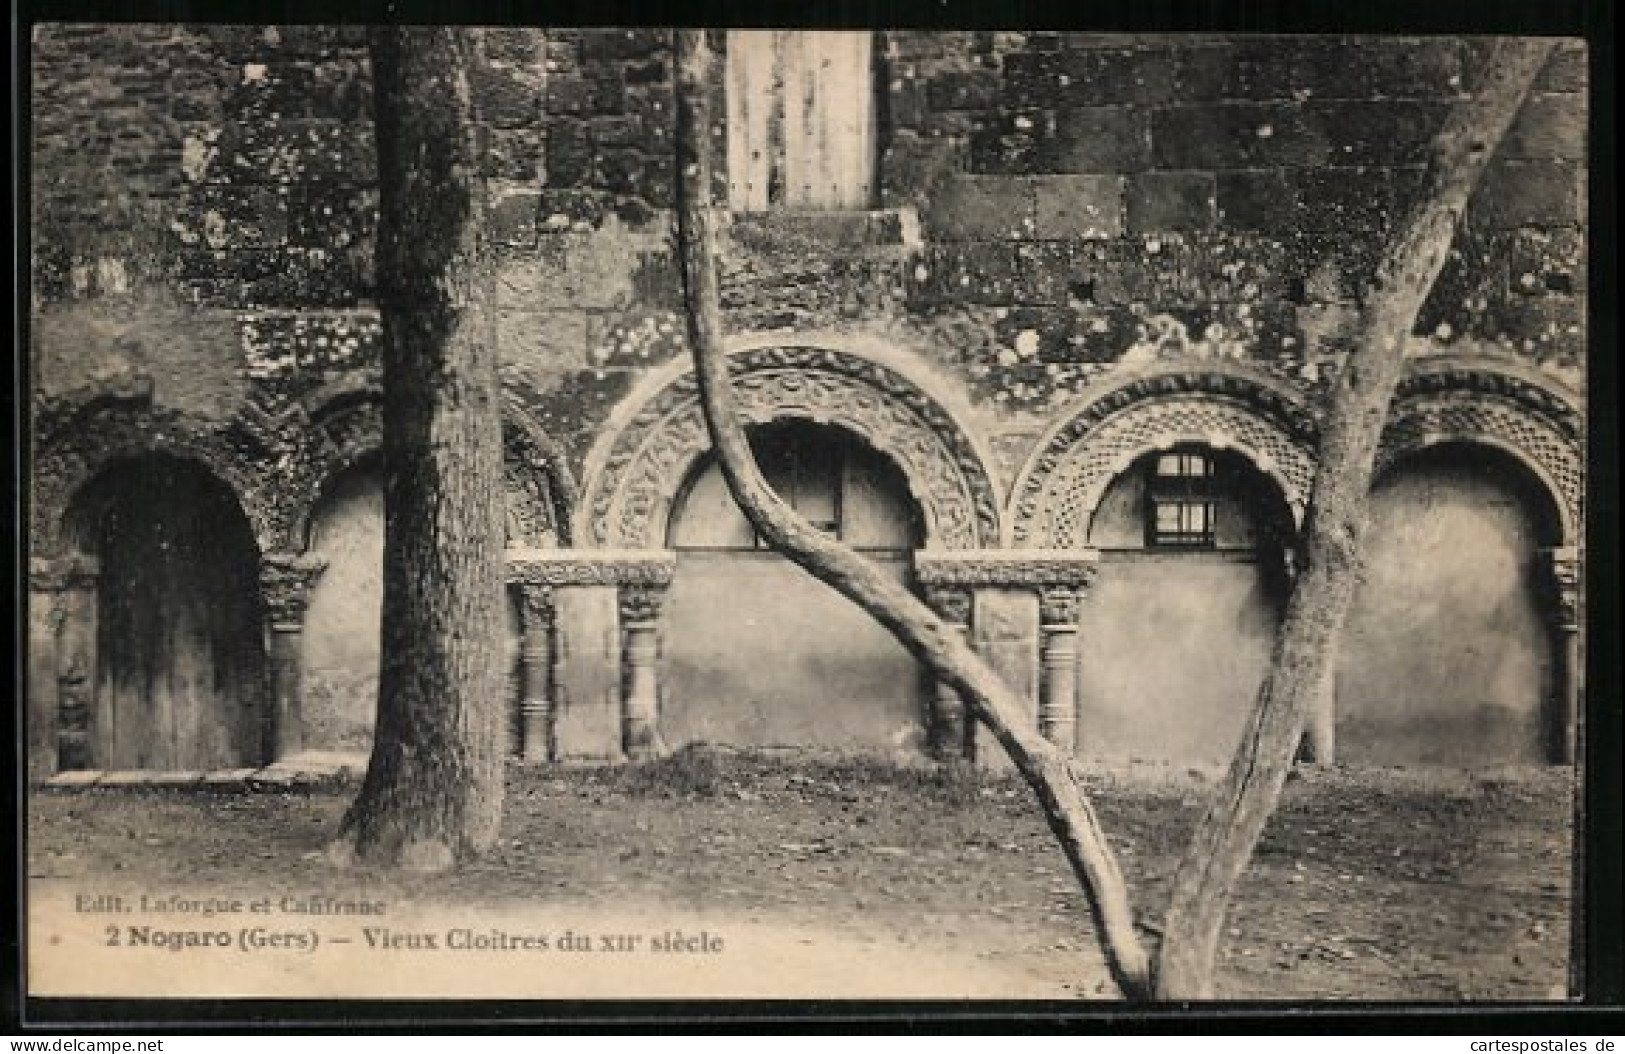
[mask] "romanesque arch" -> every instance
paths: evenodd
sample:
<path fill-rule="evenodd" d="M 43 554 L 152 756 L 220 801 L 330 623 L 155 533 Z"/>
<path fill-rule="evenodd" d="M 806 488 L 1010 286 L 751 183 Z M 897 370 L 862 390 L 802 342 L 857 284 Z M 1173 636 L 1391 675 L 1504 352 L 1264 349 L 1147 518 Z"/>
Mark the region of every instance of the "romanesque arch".
<path fill-rule="evenodd" d="M 151 383 L 147 382 L 70 395 L 36 411 L 34 425 L 36 441 L 31 470 L 31 550 L 39 557 L 67 556 L 73 544 L 66 532 L 67 511 L 76 496 L 109 462 L 152 453 L 170 454 L 200 464 L 229 487 L 247 519 L 262 552 L 276 549 L 286 530 L 287 506 L 278 489 L 275 468 L 281 455 L 274 440 L 241 420 L 224 422 L 153 404 Z"/>
<path fill-rule="evenodd" d="M 1557 510 L 1563 545 L 1578 546 L 1583 526 L 1584 451 L 1583 422 L 1577 399 L 1558 385 L 1517 364 L 1444 358 L 1418 362 L 1398 390 L 1377 462 L 1379 473 L 1404 458 L 1428 448 L 1451 443 L 1495 448 L 1513 457 L 1543 485 Z"/>
<path fill-rule="evenodd" d="M 1383 439 L 1365 546 L 1363 578 L 1351 610 L 1336 684 L 1339 753 L 1358 762 L 1480 764 L 1572 761 L 1580 702 L 1580 580 L 1583 489 L 1583 422 L 1576 398 L 1532 369 L 1513 362 L 1445 357 L 1416 361 L 1399 389 Z"/>
<path fill-rule="evenodd" d="M 304 401 L 302 408 L 305 425 L 295 468 L 287 482 L 292 509 L 284 545 L 289 552 L 302 550 L 307 542 L 315 510 L 330 483 L 366 457 L 376 454 L 382 446 L 381 389 L 373 382 L 346 382 L 321 388 Z M 508 392 L 503 406 L 504 484 L 509 500 L 509 542 L 529 549 L 568 544 L 575 488 L 562 447 L 537 424 L 518 400 Z"/>
<path fill-rule="evenodd" d="M 1200 370 L 1163 371 L 1131 377 L 1084 402 L 1042 438 L 1017 480 L 1009 516 L 1010 544 L 1017 548 L 1062 549 L 1086 546 L 1091 519 L 1108 485 L 1143 454 L 1184 442 L 1239 452 L 1278 487 L 1296 519 L 1301 522 L 1313 480 L 1315 423 L 1311 410 L 1284 384 L 1235 369 L 1210 366 Z"/>
<path fill-rule="evenodd" d="M 730 354 L 736 404 L 748 424 L 799 419 L 842 427 L 892 459 L 902 470 L 926 520 L 926 548 L 973 549 L 995 546 L 999 535 L 998 501 L 980 445 L 937 398 L 899 371 L 856 352 L 828 347 L 766 345 L 741 348 Z M 694 463 L 710 446 L 692 369 L 667 372 L 644 398 L 633 401 L 620 423 L 611 421 L 587 460 L 585 495 L 576 517 L 578 544 L 617 549 L 661 548 L 673 502 Z"/>

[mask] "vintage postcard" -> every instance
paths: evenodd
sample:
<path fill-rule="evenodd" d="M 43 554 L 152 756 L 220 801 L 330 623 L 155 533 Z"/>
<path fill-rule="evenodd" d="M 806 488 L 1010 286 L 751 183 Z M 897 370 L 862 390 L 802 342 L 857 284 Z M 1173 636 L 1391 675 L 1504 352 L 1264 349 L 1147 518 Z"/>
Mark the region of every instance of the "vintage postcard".
<path fill-rule="evenodd" d="M 481 26 L 386 35 L 359 26 L 40 22 L 26 44 L 30 239 L 25 982 L 30 997 L 1118 1000 L 1180 930 L 1166 915 L 1189 843 L 1245 735 L 1295 591 L 1335 607 L 1337 627 L 1279 803 L 1228 901 L 1207 993 L 1225 1000 L 1562 1003 L 1585 994 L 1577 809 L 1584 742 L 1588 51 L 1579 38 L 904 30 L 710 30 Z M 919 647 L 798 565 L 739 503 L 711 439 L 690 335 L 710 273 L 734 409 L 776 506 L 865 563 L 877 586 L 1002 685 L 1001 729 Z M 1357 463 L 1326 443 L 1346 362 L 1402 354 L 1362 488 L 1316 488 L 1317 471 Z M 1367 524 L 1351 598 L 1329 597 L 1310 531 L 1315 501 L 1350 501 Z M 1105 838 L 1066 850 L 1011 744 L 1087 795 Z M 500 548 L 504 604 L 458 607 Z M 504 537 L 472 543 L 484 494 L 505 509 Z M 501 397 L 456 401 L 482 367 Z M 707 221 L 706 257 L 678 216 Z M 1095 920 L 1117 890 L 1116 930 Z"/>

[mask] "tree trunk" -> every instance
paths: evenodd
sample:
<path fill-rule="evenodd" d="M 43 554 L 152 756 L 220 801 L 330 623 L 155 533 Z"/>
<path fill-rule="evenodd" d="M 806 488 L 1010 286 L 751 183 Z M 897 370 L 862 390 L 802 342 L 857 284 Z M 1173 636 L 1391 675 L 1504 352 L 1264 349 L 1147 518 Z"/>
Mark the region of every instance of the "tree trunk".
<path fill-rule="evenodd" d="M 1432 143 L 1424 184 L 1409 214 L 1402 220 L 1365 294 L 1354 347 L 1339 373 L 1321 439 L 1317 473 L 1305 526 L 1304 563 L 1275 642 L 1272 664 L 1226 778 L 1197 829 L 1178 869 L 1157 961 L 1155 996 L 1164 999 L 1210 998 L 1218 942 L 1231 895 L 1277 802 L 1315 701 L 1338 652 L 1340 637 L 1358 580 L 1361 537 L 1368 517 L 1369 493 L 1378 448 L 1392 398 L 1404 370 L 1406 346 L 1419 313 L 1449 253 L 1456 225 L 1487 163 L 1521 105 L 1551 46 L 1527 40 L 1498 42 L 1486 62 L 1485 79 L 1474 99 L 1454 109 Z"/>
<path fill-rule="evenodd" d="M 501 817 L 503 741 L 501 423 L 494 313 L 494 270 L 483 240 L 484 200 L 468 71 L 472 42 L 466 29 L 391 27 L 371 29 L 380 201 L 376 292 L 383 321 L 385 521 L 382 657 L 373 750 L 363 786 L 344 819 L 336 850 L 377 864 L 442 869 L 492 846 Z"/>
<path fill-rule="evenodd" d="M 703 31 L 678 31 L 676 55 L 678 242 L 686 302 L 688 335 L 695 360 L 703 409 L 723 475 L 739 507 L 772 547 L 861 606 L 887 629 L 939 678 L 952 685 L 995 736 L 1034 791 L 1089 900 L 1094 924 L 1116 981 L 1129 998 L 1147 998 L 1150 992 L 1149 960 L 1136 935 L 1126 886 L 1111 850 L 1065 754 L 1024 724 L 1022 703 L 951 625 L 858 553 L 818 532 L 772 492 L 755 462 L 744 430 L 735 413 L 725 357 L 708 197 L 710 188 L 708 86 L 711 56 Z"/>

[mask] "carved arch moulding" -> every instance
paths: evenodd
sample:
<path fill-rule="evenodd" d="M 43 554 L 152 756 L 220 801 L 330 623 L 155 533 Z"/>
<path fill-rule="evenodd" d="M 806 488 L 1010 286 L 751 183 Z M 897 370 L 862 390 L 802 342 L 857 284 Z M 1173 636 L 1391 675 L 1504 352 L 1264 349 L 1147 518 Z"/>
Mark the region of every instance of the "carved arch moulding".
<path fill-rule="evenodd" d="M 290 464 L 289 455 L 275 440 L 243 420 L 219 421 L 177 409 L 153 405 L 150 384 L 145 389 L 41 407 L 35 414 L 35 443 L 30 475 L 30 547 L 35 556 L 64 556 L 74 548 L 66 518 L 74 501 L 101 471 L 120 459 L 151 454 L 166 454 L 197 463 L 229 488 L 245 516 L 262 552 L 274 551 L 285 534 L 290 510 L 280 478 Z"/>
<path fill-rule="evenodd" d="M 1414 452 L 1442 444 L 1479 445 L 1501 450 L 1516 459 L 1544 486 L 1558 515 L 1564 545 L 1578 545 L 1582 531 L 1585 466 L 1584 416 L 1577 397 L 1519 365 L 1445 360 L 1419 363 L 1401 385 L 1385 431 L 1377 465 L 1379 474 Z"/>
<path fill-rule="evenodd" d="M 736 405 L 747 425 L 797 419 L 838 426 L 853 433 L 898 464 L 925 516 L 927 549 L 975 549 L 995 546 L 999 537 L 999 504 L 984 456 L 970 434 L 940 401 L 898 371 L 857 353 L 826 347 L 772 345 L 737 349 L 728 355 Z M 577 538 L 597 548 L 663 549 L 667 522 L 678 492 L 693 466 L 711 447 L 692 369 L 676 376 L 632 408 L 623 425 L 610 428 L 588 459 L 583 500 L 578 509 Z"/>
<path fill-rule="evenodd" d="M 382 449 L 381 391 L 375 384 L 320 393 L 323 397 L 306 400 L 305 413 L 308 422 L 287 487 L 295 496 L 285 544 L 289 552 L 304 550 L 319 503 L 337 477 L 367 457 L 377 455 Z M 503 414 L 504 473 L 509 543 L 526 549 L 568 544 L 575 487 L 562 447 L 539 426 L 510 392 L 505 396 Z"/>
<path fill-rule="evenodd" d="M 1209 369 L 1160 372 L 1135 376 L 1086 401 L 1042 438 L 1017 479 L 1009 520 L 1011 545 L 1018 548 L 1075 549 L 1087 546 L 1092 517 L 1109 484 L 1144 454 L 1181 443 L 1199 443 L 1240 453 L 1277 486 L 1297 522 L 1301 523 L 1314 477 L 1317 427 L 1312 409 L 1285 385 L 1232 370 Z"/>

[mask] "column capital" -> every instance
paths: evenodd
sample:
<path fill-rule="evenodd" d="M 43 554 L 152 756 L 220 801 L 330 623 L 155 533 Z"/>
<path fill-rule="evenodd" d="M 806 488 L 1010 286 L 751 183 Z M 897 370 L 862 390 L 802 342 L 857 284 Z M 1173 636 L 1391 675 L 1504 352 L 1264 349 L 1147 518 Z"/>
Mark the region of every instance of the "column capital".
<path fill-rule="evenodd" d="M 666 585 L 622 585 L 619 589 L 618 599 L 620 616 L 624 625 L 651 625 L 659 620 L 666 597 Z"/>
<path fill-rule="evenodd" d="M 968 626 L 971 621 L 972 605 L 972 592 L 968 587 L 940 585 L 930 585 L 923 588 L 923 598 L 928 606 L 942 619 L 957 626 Z"/>
<path fill-rule="evenodd" d="M 268 553 L 261 558 L 260 581 L 269 621 L 274 629 L 298 629 L 302 624 L 310 590 L 327 565 L 326 559 L 309 553 Z"/>
<path fill-rule="evenodd" d="M 549 625 L 552 620 L 555 608 L 554 586 L 543 582 L 518 582 L 518 590 L 525 627 Z"/>
<path fill-rule="evenodd" d="M 1582 566 L 1578 547 L 1554 547 L 1542 551 L 1547 563 L 1548 582 L 1554 604 L 1553 616 L 1559 629 L 1569 631 L 1578 630 L 1582 617 Z"/>
<path fill-rule="evenodd" d="M 1040 588 L 1038 592 L 1041 627 L 1047 630 L 1067 630 L 1076 628 L 1083 600 L 1086 593 L 1086 587 L 1081 585 L 1048 585 Z"/>

